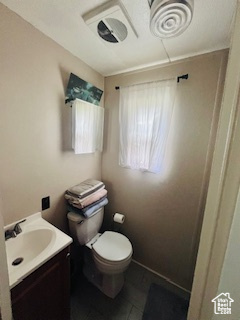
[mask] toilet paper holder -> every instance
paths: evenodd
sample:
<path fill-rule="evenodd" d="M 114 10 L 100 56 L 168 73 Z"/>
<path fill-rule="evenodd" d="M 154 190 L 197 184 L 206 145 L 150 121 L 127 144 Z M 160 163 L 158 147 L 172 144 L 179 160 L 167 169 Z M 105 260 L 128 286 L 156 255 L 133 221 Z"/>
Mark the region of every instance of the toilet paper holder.
<path fill-rule="evenodd" d="M 125 215 L 124 215 L 120 213 L 114 213 L 113 216 L 113 222 L 121 224 L 123 224 L 125 220 Z"/>

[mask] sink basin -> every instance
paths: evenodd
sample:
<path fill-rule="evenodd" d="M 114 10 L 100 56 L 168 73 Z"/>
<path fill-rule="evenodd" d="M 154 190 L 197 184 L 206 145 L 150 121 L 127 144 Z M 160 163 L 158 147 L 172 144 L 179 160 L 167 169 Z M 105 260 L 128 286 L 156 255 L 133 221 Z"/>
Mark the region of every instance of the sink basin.
<path fill-rule="evenodd" d="M 6 242 L 7 259 L 9 272 L 15 271 L 16 267 L 21 264 L 25 264 L 31 261 L 42 253 L 50 245 L 54 238 L 55 234 L 53 230 L 45 228 L 33 230 L 24 233 L 20 233 L 16 238 L 12 238 L 7 241 Z M 15 260 L 21 258 L 19 263 L 14 263 Z"/>
<path fill-rule="evenodd" d="M 6 247 L 7 259 L 10 289 L 12 288 L 27 276 L 59 252 L 69 245 L 73 240 L 67 235 L 42 218 L 41 213 L 36 213 L 26 218 L 25 221 L 20 224 L 22 231 L 14 238 L 7 239 L 5 243 Z M 11 229 L 16 223 L 5 227 L 5 230 Z"/>

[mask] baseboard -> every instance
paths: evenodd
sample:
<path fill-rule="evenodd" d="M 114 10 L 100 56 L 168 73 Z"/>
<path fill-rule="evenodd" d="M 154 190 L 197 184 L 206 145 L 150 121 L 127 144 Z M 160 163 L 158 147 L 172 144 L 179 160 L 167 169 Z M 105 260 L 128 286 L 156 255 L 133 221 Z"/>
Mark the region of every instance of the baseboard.
<path fill-rule="evenodd" d="M 191 293 L 192 292 L 187 289 L 175 283 L 175 282 L 159 273 L 144 265 L 133 259 L 132 260 L 133 262 L 139 265 L 149 271 L 155 274 L 159 277 L 163 279 L 167 282 L 177 287 L 185 292 L 189 293 L 190 295 Z"/>

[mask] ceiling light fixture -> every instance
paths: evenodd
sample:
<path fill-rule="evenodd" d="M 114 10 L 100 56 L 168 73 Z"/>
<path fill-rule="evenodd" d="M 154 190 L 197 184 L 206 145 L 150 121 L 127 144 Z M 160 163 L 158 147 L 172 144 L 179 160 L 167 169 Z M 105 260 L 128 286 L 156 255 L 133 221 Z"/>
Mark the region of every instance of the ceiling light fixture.
<path fill-rule="evenodd" d="M 187 28 L 191 22 L 193 13 L 193 0 L 148 0 L 150 7 L 150 29 L 153 35 L 164 39 L 168 38 L 175 37 L 183 33 Z"/>

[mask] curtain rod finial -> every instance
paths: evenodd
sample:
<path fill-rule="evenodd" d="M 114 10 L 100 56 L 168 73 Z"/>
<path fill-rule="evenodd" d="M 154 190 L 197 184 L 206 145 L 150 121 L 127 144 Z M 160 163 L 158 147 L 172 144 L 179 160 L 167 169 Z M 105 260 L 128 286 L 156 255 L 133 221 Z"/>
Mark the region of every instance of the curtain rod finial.
<path fill-rule="evenodd" d="M 184 74 L 186 75 L 178 76 L 177 78 L 177 82 L 180 82 L 180 79 L 184 79 L 187 80 L 189 76 L 188 74 Z"/>

